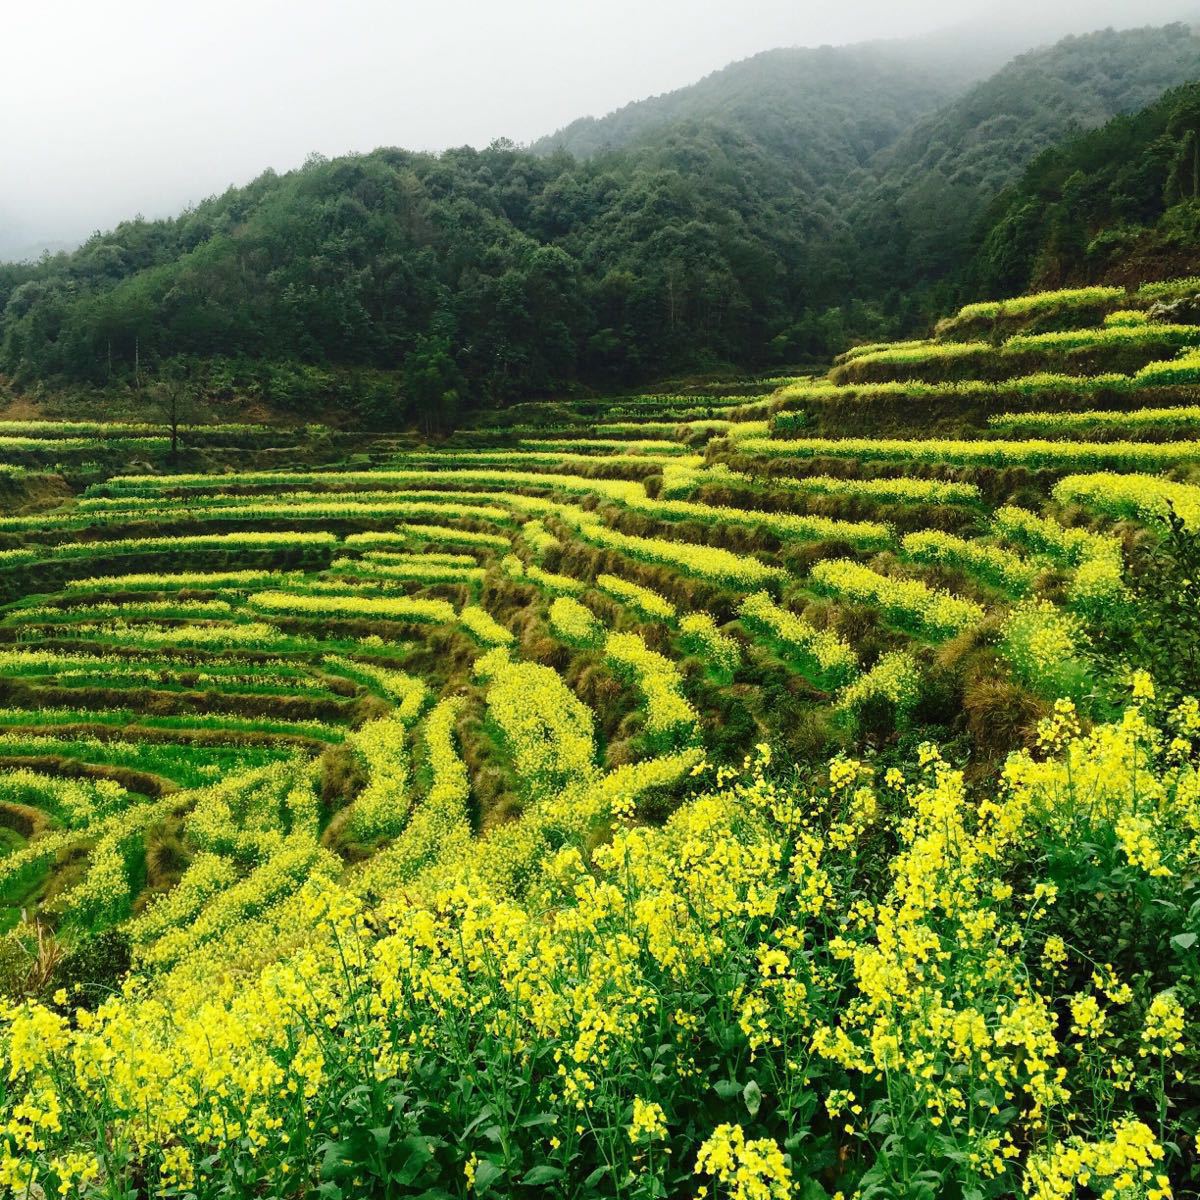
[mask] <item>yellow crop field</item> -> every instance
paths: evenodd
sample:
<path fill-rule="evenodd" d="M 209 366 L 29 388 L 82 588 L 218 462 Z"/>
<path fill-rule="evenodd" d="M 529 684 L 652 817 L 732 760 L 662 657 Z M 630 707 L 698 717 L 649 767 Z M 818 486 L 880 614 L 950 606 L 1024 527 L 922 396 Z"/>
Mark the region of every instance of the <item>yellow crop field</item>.
<path fill-rule="evenodd" d="M 495 413 L 443 439 L 373 442 L 349 458 L 317 430 L 294 461 L 248 424 L 212 433 L 222 469 L 162 460 L 154 426 L 0 425 L 0 457 L 16 449 L 0 533 L 0 1193 L 17 1197 L 619 1198 L 1160 1200 L 1196 1191 L 1200 1105 L 1200 673 L 1200 424 L 1195 403 L 1171 410 L 1153 388 L 1111 384 L 1114 355 L 1133 379 L 1143 356 L 1195 345 L 1194 327 L 1157 322 L 1123 289 L 1091 288 L 968 307 L 921 341 L 851 350 L 824 380 L 712 385 L 706 419 L 694 395 L 630 397 L 603 422 L 592 400 L 523 403 L 519 436 L 498 429 Z M 64 464 L 62 450 L 113 436 L 154 461 L 120 471 Z M 856 415 L 886 403 L 895 426 L 876 438 Z M 1060 391 L 1081 397 L 1075 415 L 1052 406 Z"/>

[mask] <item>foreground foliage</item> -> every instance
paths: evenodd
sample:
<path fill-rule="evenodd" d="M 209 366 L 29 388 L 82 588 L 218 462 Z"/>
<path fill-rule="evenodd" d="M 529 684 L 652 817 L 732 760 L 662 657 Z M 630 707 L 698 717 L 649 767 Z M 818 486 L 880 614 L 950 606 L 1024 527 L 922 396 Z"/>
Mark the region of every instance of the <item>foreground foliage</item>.
<path fill-rule="evenodd" d="M 775 772 L 763 751 L 739 773 L 722 770 L 660 829 L 640 825 L 618 793 L 598 815 L 613 833 L 589 853 L 585 829 L 566 839 L 519 891 L 496 887 L 477 867 L 504 842 L 417 878 L 406 894 L 375 908 L 320 874 L 301 893 L 308 942 L 284 960 L 241 980 L 143 976 L 90 1012 L 67 996 L 10 1006 L 4 1015 L 3 1183 L 19 1192 L 31 1183 L 76 1194 L 301 1195 L 575 1195 L 664 1196 L 705 1185 L 713 1195 L 1010 1196 L 1020 1191 L 1043 1200 L 1086 1193 L 1159 1200 L 1194 1173 L 1198 1094 L 1194 980 L 1200 933 L 1200 704 L 1160 705 L 1143 675 L 1122 718 L 1084 733 L 1067 700 L 1041 725 L 1039 753 L 1020 752 L 977 792 L 933 746 L 886 772 L 840 757 L 817 777 Z"/>

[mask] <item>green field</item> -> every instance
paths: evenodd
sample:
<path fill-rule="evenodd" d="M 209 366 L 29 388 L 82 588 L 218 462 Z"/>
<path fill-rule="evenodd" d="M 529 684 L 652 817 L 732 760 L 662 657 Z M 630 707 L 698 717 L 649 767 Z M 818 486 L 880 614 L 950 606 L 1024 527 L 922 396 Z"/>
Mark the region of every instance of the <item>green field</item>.
<path fill-rule="evenodd" d="M 1190 388 L 1198 329 L 1142 319 L 1152 298 L 1110 287 L 967 308 L 919 342 L 849 351 L 824 379 L 739 380 L 723 391 L 523 404 L 507 424 L 484 412 L 446 441 L 345 445 L 321 432 L 230 426 L 194 432 L 220 466 L 175 461 L 148 428 L 99 423 L 0 426 L 13 491 L 0 523 L 0 987 L 9 1000 L 0 1037 L 0 1188 L 15 1196 L 767 1197 L 1164 1197 L 1197 1187 L 1200 886 L 1200 671 L 1200 413 Z M 110 470 L 113 447 L 133 448 L 150 469 Z"/>

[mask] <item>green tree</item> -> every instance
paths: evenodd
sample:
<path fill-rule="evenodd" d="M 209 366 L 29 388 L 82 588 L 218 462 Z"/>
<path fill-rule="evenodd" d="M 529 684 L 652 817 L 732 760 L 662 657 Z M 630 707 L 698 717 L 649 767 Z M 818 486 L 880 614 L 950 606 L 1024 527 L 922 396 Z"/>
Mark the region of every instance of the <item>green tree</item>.
<path fill-rule="evenodd" d="M 462 396 L 463 378 L 452 354 L 449 338 L 441 335 L 422 335 L 403 361 L 403 386 L 406 399 L 426 436 L 451 432 L 457 419 Z"/>
<path fill-rule="evenodd" d="M 1168 136 L 1179 139 L 1180 145 L 1167 185 L 1167 202 L 1173 203 L 1200 198 L 1200 94 L 1189 94 L 1182 100 L 1172 114 L 1167 127 Z"/>

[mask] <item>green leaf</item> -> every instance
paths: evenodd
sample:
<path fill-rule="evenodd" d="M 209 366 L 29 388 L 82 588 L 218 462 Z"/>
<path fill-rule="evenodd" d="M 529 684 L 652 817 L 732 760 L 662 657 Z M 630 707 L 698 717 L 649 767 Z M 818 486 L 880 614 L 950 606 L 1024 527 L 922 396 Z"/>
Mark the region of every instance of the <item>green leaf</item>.
<path fill-rule="evenodd" d="M 557 1113 L 539 1113 L 522 1118 L 518 1124 L 522 1128 L 531 1128 L 556 1123 L 558 1119 Z"/>
<path fill-rule="evenodd" d="M 476 1168 L 474 1185 L 475 1191 L 479 1194 L 483 1194 L 505 1174 L 502 1168 L 490 1160 L 484 1159 L 479 1161 Z"/>
<path fill-rule="evenodd" d="M 433 1155 L 429 1139 L 416 1136 L 405 1138 L 399 1145 L 409 1153 L 402 1167 L 392 1172 L 392 1180 L 403 1185 L 411 1185 L 416 1181 Z"/>
<path fill-rule="evenodd" d="M 542 1185 L 561 1178 L 564 1173 L 561 1168 L 547 1164 L 542 1164 L 531 1169 L 521 1180 L 522 1185 L 531 1186 Z"/>

